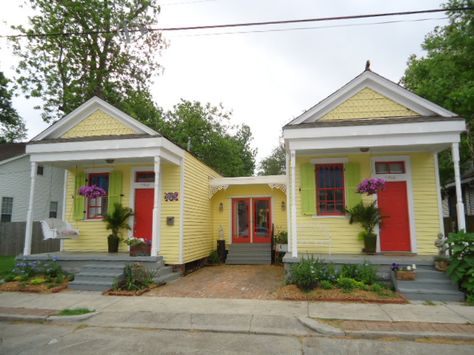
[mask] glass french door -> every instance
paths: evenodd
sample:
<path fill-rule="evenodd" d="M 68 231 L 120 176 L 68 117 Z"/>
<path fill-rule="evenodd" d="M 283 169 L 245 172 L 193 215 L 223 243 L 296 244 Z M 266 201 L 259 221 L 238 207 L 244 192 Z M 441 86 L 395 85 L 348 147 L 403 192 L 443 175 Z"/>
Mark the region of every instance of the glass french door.
<path fill-rule="evenodd" d="M 271 198 L 237 198 L 232 200 L 232 243 L 271 243 L 271 228 L 272 224 L 271 219 Z"/>

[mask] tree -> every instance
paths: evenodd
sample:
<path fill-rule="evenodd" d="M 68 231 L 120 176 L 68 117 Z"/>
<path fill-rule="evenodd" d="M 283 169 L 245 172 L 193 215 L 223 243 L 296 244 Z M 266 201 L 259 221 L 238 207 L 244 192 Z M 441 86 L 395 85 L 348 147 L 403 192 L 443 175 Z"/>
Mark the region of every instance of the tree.
<path fill-rule="evenodd" d="M 262 160 L 259 165 L 259 170 L 258 175 L 278 175 L 285 174 L 286 170 L 286 154 L 284 145 L 280 144 L 277 148 L 274 149 L 270 155 Z"/>
<path fill-rule="evenodd" d="M 3 72 L 0 72 L 0 143 L 10 143 L 16 141 L 26 139 L 26 131 L 25 124 L 12 105 L 12 101 L 13 92 L 8 86 L 10 81 L 5 77 Z"/>
<path fill-rule="evenodd" d="M 421 46 L 426 52 L 425 56 L 419 58 L 413 54 L 409 59 L 408 66 L 402 79 L 402 83 L 409 89 L 421 96 L 426 98 L 456 113 L 465 118 L 468 124 L 468 133 L 462 137 L 461 150 L 461 158 L 462 166 L 466 165 L 466 162 L 474 157 L 474 138 L 472 126 L 474 119 L 474 11 L 448 11 L 449 24 L 442 27 L 436 27 L 433 32 L 429 33 Z M 444 152 L 440 157 L 440 169 L 441 181 L 443 186 L 450 180 L 452 180 L 453 170 L 449 152 Z M 442 6 L 447 9 L 451 8 L 474 7 L 474 0 L 451 0 Z"/>
<path fill-rule="evenodd" d="M 41 98 L 44 102 L 42 106 L 42 117 L 47 123 L 68 113 L 93 96 L 97 96 L 120 108 L 123 102 L 137 93 L 147 93 L 151 83 L 150 79 L 160 67 L 154 57 L 165 45 L 159 32 L 146 30 L 155 22 L 160 10 L 156 0 L 64 0 L 60 1 L 42 0 L 24 0 L 34 9 L 36 14 L 29 18 L 30 24 L 29 29 L 22 26 L 11 26 L 28 37 L 18 37 L 13 39 L 13 52 L 20 57 L 17 72 L 17 83 L 28 96 Z"/>
<path fill-rule="evenodd" d="M 216 107 L 209 104 L 204 105 L 196 101 L 181 100 L 173 109 L 165 113 L 163 119 L 157 119 L 153 122 L 147 122 L 150 126 L 175 143 L 185 148 L 190 144 L 190 151 L 198 158 L 224 176 L 247 176 L 252 175 L 255 167 L 255 159 L 256 151 L 251 148 L 252 134 L 250 129 L 247 125 L 237 126 L 232 126 L 228 124 L 231 116 L 231 112 L 227 112 L 221 107 Z"/>

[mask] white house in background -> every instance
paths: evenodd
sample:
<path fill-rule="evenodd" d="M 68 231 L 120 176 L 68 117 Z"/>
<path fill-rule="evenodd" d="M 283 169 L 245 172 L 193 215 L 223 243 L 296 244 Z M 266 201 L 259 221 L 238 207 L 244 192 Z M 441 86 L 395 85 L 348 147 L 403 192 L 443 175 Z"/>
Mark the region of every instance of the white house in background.
<path fill-rule="evenodd" d="M 0 222 L 25 222 L 29 198 L 30 184 L 30 158 L 25 152 L 25 143 L 10 143 L 8 144 L 0 144 Z M 36 191 L 33 212 L 33 220 L 38 221 L 49 217 L 62 218 L 63 203 L 64 195 L 63 189 L 64 183 L 64 169 L 48 165 L 38 165 L 36 172 Z"/>

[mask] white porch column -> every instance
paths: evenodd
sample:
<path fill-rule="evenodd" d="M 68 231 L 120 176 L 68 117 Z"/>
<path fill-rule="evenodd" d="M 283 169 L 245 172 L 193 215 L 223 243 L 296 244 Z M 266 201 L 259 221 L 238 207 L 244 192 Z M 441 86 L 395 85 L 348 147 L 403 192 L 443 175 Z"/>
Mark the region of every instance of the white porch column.
<path fill-rule="evenodd" d="M 25 239 L 23 255 L 31 255 L 32 234 L 32 230 L 33 224 L 32 216 L 34 200 L 35 186 L 35 182 L 37 166 L 37 162 L 31 162 L 30 179 L 30 191 L 26 221 Z"/>
<path fill-rule="evenodd" d="M 456 203 L 457 215 L 458 231 L 466 230 L 465 213 L 464 206 L 462 198 L 462 193 L 460 172 L 459 161 L 460 160 L 459 155 L 459 143 L 452 143 L 452 157 L 454 168 L 456 195 L 457 205 Z"/>
<path fill-rule="evenodd" d="M 292 253 L 292 257 L 298 257 L 297 242 L 297 236 L 296 213 L 296 167 L 295 150 L 291 150 L 290 153 L 291 180 L 291 225 Z"/>
<path fill-rule="evenodd" d="M 154 183 L 154 199 L 152 231 L 152 235 L 151 256 L 157 256 L 160 248 L 160 231 L 161 207 L 160 203 L 161 199 L 160 182 L 161 178 L 160 173 L 160 157 L 154 157 L 154 172 L 155 176 Z"/>
<path fill-rule="evenodd" d="M 285 156 L 285 163 L 286 185 L 286 192 L 287 226 L 287 231 L 288 237 L 289 239 L 292 235 L 291 228 L 291 206 L 290 195 L 291 197 L 290 191 L 291 187 L 290 182 L 290 156 L 289 151 L 286 151 Z M 288 239 L 288 252 L 292 252 L 292 240 Z"/>

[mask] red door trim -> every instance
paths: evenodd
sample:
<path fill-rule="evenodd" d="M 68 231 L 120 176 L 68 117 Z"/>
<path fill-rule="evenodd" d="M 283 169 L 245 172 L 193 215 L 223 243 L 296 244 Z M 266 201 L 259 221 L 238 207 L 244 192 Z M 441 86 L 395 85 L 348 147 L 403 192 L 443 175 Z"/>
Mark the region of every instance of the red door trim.
<path fill-rule="evenodd" d="M 250 243 L 251 241 L 250 230 L 251 232 L 251 218 L 250 220 L 251 213 L 250 206 L 251 208 L 250 198 L 233 198 L 232 201 L 232 243 Z M 248 230 L 248 235 L 246 236 L 240 236 L 240 237 L 237 235 L 238 231 L 236 224 L 235 214 L 236 210 L 235 209 L 237 205 L 237 204 L 242 201 L 246 202 L 246 203 L 248 210 L 247 218 Z"/>
<path fill-rule="evenodd" d="M 264 197 L 260 198 L 252 198 L 253 216 L 253 239 L 253 243 L 270 243 L 271 241 L 271 234 L 272 222 L 271 217 L 272 213 L 271 208 L 271 198 L 267 197 L 263 198 Z M 257 212 L 256 205 L 258 201 L 268 201 L 268 210 L 267 214 L 268 228 L 267 236 L 263 237 L 261 236 L 257 236 L 257 231 L 256 229 L 257 227 L 255 222 L 257 221 Z"/>

